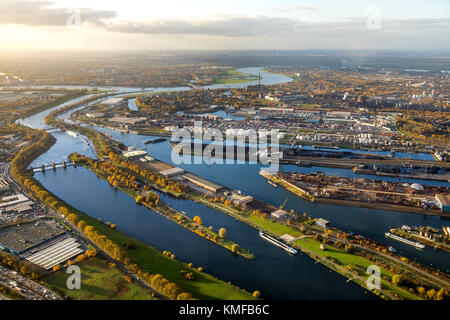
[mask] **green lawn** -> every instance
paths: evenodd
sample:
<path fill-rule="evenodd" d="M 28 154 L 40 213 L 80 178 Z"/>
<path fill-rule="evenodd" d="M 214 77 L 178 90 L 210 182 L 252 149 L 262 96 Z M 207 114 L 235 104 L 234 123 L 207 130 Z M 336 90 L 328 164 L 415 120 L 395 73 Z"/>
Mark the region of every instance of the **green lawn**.
<path fill-rule="evenodd" d="M 183 270 L 189 270 L 186 263 L 181 262 L 177 260 L 173 260 L 168 257 L 163 255 L 160 251 L 136 239 L 106 225 L 78 210 L 68 205 L 65 205 L 75 214 L 89 225 L 92 225 L 101 234 L 105 235 L 114 242 L 121 246 L 123 250 L 127 252 L 133 262 L 139 265 L 142 270 L 154 274 L 160 273 L 170 281 L 174 282 L 184 291 L 192 293 L 193 297 L 199 299 L 211 299 L 226 300 L 233 299 L 238 300 L 253 299 L 251 294 L 235 286 L 229 284 L 206 273 L 201 273 L 193 269 L 189 271 L 193 273 L 195 277 L 195 281 L 186 280 L 180 273 Z M 132 248 L 128 248 L 123 245 L 128 244 L 133 244 Z M 231 254 L 225 250 L 223 254 Z M 157 214 L 150 211 L 149 214 Z"/>
<path fill-rule="evenodd" d="M 281 235 L 288 234 L 294 237 L 298 237 L 301 236 L 301 233 L 283 224 L 267 219 L 263 217 L 254 215 L 249 215 L 247 219 L 260 226 L 278 235 Z"/>
<path fill-rule="evenodd" d="M 344 251 L 328 245 L 326 245 L 326 250 L 324 251 L 319 249 L 319 242 L 308 238 L 295 240 L 295 243 L 301 247 L 314 252 L 317 256 L 324 257 L 330 257 L 339 260 L 343 266 L 349 265 L 358 270 L 366 270 L 368 266 L 375 264 L 363 257 L 348 253 Z M 383 290 L 389 291 L 409 300 L 416 300 L 420 298 L 416 296 L 404 289 L 394 285 L 390 281 L 381 280 L 381 286 Z M 395 274 L 380 267 L 382 277 L 386 275 L 389 279 Z M 362 278 L 367 279 L 368 275 L 363 272 L 358 273 Z"/>
<path fill-rule="evenodd" d="M 234 69 L 230 70 L 226 70 L 223 75 L 219 76 L 214 76 L 213 79 L 214 84 L 234 84 L 247 82 L 256 80 L 258 79 L 257 75 L 248 75 L 240 72 Z"/>
<path fill-rule="evenodd" d="M 123 277 L 123 273 L 116 267 L 110 267 L 106 261 L 95 257 L 82 262 L 78 264 L 81 270 L 81 290 L 69 290 L 66 285 L 66 281 L 69 276 L 64 269 L 46 276 L 42 280 L 66 296 L 72 299 L 81 300 L 149 300 L 153 299 L 150 291 L 132 282 L 128 283 Z"/>

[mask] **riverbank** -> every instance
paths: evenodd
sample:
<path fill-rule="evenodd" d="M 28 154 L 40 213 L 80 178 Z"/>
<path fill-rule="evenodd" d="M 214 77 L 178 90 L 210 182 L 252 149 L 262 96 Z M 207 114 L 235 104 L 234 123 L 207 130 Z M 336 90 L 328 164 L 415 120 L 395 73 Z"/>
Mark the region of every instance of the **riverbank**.
<path fill-rule="evenodd" d="M 88 225 L 93 227 L 96 232 L 114 243 L 130 257 L 131 261 L 141 268 L 143 274 L 161 274 L 197 299 L 218 299 L 222 300 L 231 299 L 253 299 L 252 295 L 230 284 L 220 280 L 195 268 L 177 260 L 166 256 L 156 249 L 120 232 L 82 212 L 73 207 L 47 190 L 33 177 L 32 173 L 26 170 L 27 166 L 36 158 L 47 150 L 55 143 L 56 139 L 45 131 L 41 131 L 42 137 L 30 146 L 23 149 L 11 163 L 11 170 L 17 181 L 21 183 L 25 189 L 34 194 L 39 193 L 36 197 L 53 208 L 63 209 L 67 216 L 73 215 L 78 220 L 82 220 Z M 187 280 L 182 274 L 187 270 L 193 274 L 195 280 Z M 99 134 L 100 138 L 96 140 L 97 144 L 104 142 L 103 135 L 93 130 L 88 132 L 96 136 L 95 132 Z M 33 131 L 38 131 L 34 129 L 27 129 Z"/>
<path fill-rule="evenodd" d="M 440 250 L 445 251 L 450 253 L 450 245 L 442 242 L 438 242 L 424 236 L 419 235 L 421 234 L 416 234 L 411 231 L 405 230 L 401 228 L 393 228 L 389 231 L 394 234 L 411 240 L 416 241 L 424 245 L 431 247 L 436 250 Z"/>
<path fill-rule="evenodd" d="M 131 187 L 130 184 L 119 183 L 113 183 L 114 187 L 124 192 L 134 199 L 136 199 L 136 202 L 145 206 L 149 209 L 174 222 L 196 234 L 222 247 L 231 251 L 236 254 L 248 259 L 255 259 L 254 255 L 234 242 L 221 236 L 212 230 L 195 221 L 188 216 L 178 211 L 159 200 L 159 196 L 157 200 L 147 201 L 145 193 L 151 191 L 144 191 L 141 189 L 149 189 L 147 185 L 139 186 L 139 189 Z M 73 154 L 69 156 L 69 160 L 78 165 L 82 165 L 101 178 L 108 181 L 108 174 L 102 169 L 103 167 L 95 160 Z M 120 170 L 125 169 L 121 167 L 115 167 Z M 121 171 L 117 172 L 115 174 L 121 174 Z M 135 177 L 140 178 L 135 175 Z"/>
<path fill-rule="evenodd" d="M 256 213 L 252 213 L 227 207 L 199 197 L 192 199 L 220 211 L 279 239 L 284 238 L 288 235 L 294 239 L 288 244 L 308 255 L 313 259 L 344 276 L 367 289 L 366 281 L 369 276 L 366 272 L 367 267 L 373 265 L 379 266 L 381 271 L 381 291 L 375 290 L 374 293 L 385 299 L 421 299 L 426 298 L 409 286 L 415 283 L 420 284 L 436 290 L 449 289 L 448 277 L 440 272 L 439 278 L 434 278 L 435 270 L 430 269 L 415 262 L 410 261 L 402 256 L 390 253 L 387 248 L 379 244 L 361 237 L 347 234 L 337 229 L 319 227 L 315 225 L 315 219 L 303 216 L 303 225 L 291 224 Z M 415 279 L 406 281 L 400 286 L 393 283 L 393 277 L 400 273 L 408 279 Z"/>
<path fill-rule="evenodd" d="M 346 206 L 355 206 L 365 208 L 369 208 L 404 212 L 437 216 L 447 217 L 449 216 L 441 211 L 442 210 L 429 208 L 425 209 L 418 207 L 385 203 L 379 201 L 367 202 L 351 200 L 342 199 L 324 198 L 319 196 L 315 196 L 306 190 L 293 184 L 285 179 L 278 176 L 272 175 L 266 172 L 261 173 L 261 175 L 268 180 L 280 185 L 289 191 L 303 199 L 313 202 L 317 202 L 331 204 Z"/>

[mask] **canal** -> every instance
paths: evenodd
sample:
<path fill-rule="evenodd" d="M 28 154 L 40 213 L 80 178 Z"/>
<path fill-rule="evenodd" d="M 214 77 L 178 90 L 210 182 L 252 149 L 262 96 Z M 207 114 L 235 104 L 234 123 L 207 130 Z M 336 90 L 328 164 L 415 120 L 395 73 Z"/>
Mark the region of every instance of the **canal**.
<path fill-rule="evenodd" d="M 212 225 L 216 231 L 220 227 L 226 227 L 228 237 L 257 255 L 255 261 L 235 256 L 230 252 L 198 236 L 142 206 L 138 206 L 133 199 L 121 192 L 113 190 L 108 183 L 98 178 L 86 169 L 69 167 L 65 170 L 48 171 L 44 173 L 36 173 L 36 178 L 48 189 L 73 206 L 94 217 L 115 223 L 119 230 L 161 250 L 168 250 L 174 253 L 180 260 L 204 267 L 205 271 L 248 290 L 260 290 L 264 298 L 283 299 L 375 299 L 375 296 L 352 282 L 346 284 L 346 279 L 304 255 L 291 256 L 282 250 L 259 238 L 256 230 L 222 213 L 190 201 L 172 199 L 162 195 L 162 200 L 192 216 L 201 215 L 205 225 Z M 436 227 L 448 225 L 449 221 L 434 217 L 379 210 L 310 203 L 294 196 L 281 188 L 272 188 L 258 173 L 261 168 L 260 164 L 218 165 L 187 165 L 180 165 L 185 169 L 228 187 L 241 190 L 261 200 L 277 206 L 289 197 L 285 208 L 330 220 L 333 225 L 346 231 L 351 231 L 395 247 L 406 256 L 445 270 L 449 269 L 448 256 L 444 253 L 426 249 L 419 251 L 394 240 L 384 238 L 384 233 L 391 227 L 402 225 L 430 225 Z M 62 132 L 52 134 L 58 139 L 55 145 L 33 162 L 32 166 L 62 159 L 74 151 L 93 157 L 96 153 L 86 142 L 85 136 L 74 138 Z M 171 163 L 171 149 L 167 142 L 145 145 L 149 154 L 163 161 Z M 109 131 L 114 138 L 128 145 L 138 144 L 150 137 Z M 23 120 L 25 124 L 35 128 L 44 128 L 43 119 L 50 110 Z M 270 82 L 275 83 L 276 75 L 270 75 Z M 290 170 L 298 167 L 287 166 Z M 160 88 L 154 91 L 164 91 Z"/>

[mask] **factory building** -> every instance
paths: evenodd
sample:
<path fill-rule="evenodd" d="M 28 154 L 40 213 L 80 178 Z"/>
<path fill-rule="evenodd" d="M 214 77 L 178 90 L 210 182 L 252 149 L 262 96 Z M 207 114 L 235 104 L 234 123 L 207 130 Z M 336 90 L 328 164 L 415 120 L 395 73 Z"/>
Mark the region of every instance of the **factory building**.
<path fill-rule="evenodd" d="M 5 179 L 0 179 L 0 192 L 4 192 L 8 190 L 9 190 L 9 185 L 6 181 Z"/>
<path fill-rule="evenodd" d="M 184 173 L 184 170 L 178 167 L 173 167 L 175 168 L 172 168 L 160 171 L 159 173 L 166 177 L 170 177 Z"/>
<path fill-rule="evenodd" d="M 322 218 L 320 218 L 316 220 L 316 224 L 319 226 L 324 227 L 322 228 L 327 228 L 329 225 L 329 221 Z"/>
<path fill-rule="evenodd" d="M 132 151 L 127 151 L 122 154 L 127 160 L 136 160 L 147 156 L 148 155 L 146 151 L 144 150 L 134 150 Z"/>
<path fill-rule="evenodd" d="M 448 194 L 437 194 L 436 193 L 435 198 L 442 212 L 450 212 L 450 195 Z"/>
<path fill-rule="evenodd" d="M 188 173 L 183 176 L 183 177 L 194 184 L 212 192 L 217 193 L 223 190 L 225 188 L 222 186 L 204 179 L 195 175 Z"/>
<path fill-rule="evenodd" d="M 231 200 L 237 205 L 242 206 L 242 205 L 250 203 L 254 199 L 252 196 L 240 194 L 234 193 L 231 196 Z"/>
<path fill-rule="evenodd" d="M 104 105 L 110 107 L 112 107 L 116 106 L 121 103 L 121 102 L 125 100 L 123 98 L 119 98 L 115 97 L 117 98 L 110 98 L 106 100 L 99 103 L 99 104 Z"/>
<path fill-rule="evenodd" d="M 287 212 L 281 209 L 279 209 L 271 213 L 271 216 L 277 219 L 283 219 L 287 217 L 288 216 Z"/>

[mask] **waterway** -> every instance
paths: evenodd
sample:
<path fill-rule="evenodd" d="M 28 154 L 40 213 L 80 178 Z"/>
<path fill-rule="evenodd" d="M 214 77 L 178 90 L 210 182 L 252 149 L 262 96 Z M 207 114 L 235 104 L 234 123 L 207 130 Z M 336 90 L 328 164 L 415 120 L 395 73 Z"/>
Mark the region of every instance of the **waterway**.
<path fill-rule="evenodd" d="M 205 225 L 212 225 L 216 230 L 221 227 L 226 227 L 228 237 L 257 255 L 255 260 L 249 260 L 239 257 L 143 207 L 137 205 L 133 199 L 121 192 L 115 191 L 104 181 L 98 178 L 86 169 L 70 167 L 42 173 L 36 173 L 36 177 L 45 187 L 70 204 L 94 217 L 115 223 L 118 229 L 152 246 L 173 252 L 181 260 L 192 263 L 197 266 L 203 266 L 205 270 L 221 279 L 231 282 L 250 291 L 260 290 L 264 298 L 281 299 L 375 299 L 375 296 L 352 282 L 347 283 L 345 278 L 303 255 L 292 256 L 258 237 L 257 231 L 238 221 L 218 211 L 186 200 L 174 200 L 162 195 L 163 200 L 188 214 L 201 216 Z M 351 231 L 395 247 L 406 256 L 445 270 L 450 268 L 448 258 L 445 253 L 437 252 L 427 249 L 420 251 L 391 239 L 384 238 L 384 233 L 391 227 L 402 225 L 430 225 L 438 228 L 450 222 L 441 218 L 389 211 L 311 203 L 301 199 L 281 188 L 272 188 L 258 173 L 262 167 L 258 164 L 220 165 L 196 165 L 182 164 L 183 168 L 206 178 L 234 189 L 239 189 L 261 200 L 277 206 L 287 197 L 286 209 L 293 209 L 299 213 L 305 212 L 314 217 L 321 217 L 331 221 L 333 225 L 346 231 Z M 95 156 L 94 150 L 85 143 L 84 137 L 72 138 L 64 132 L 53 133 L 57 140 L 55 145 L 33 162 L 34 166 L 60 159 L 75 151 L 90 156 Z M 149 154 L 163 161 L 171 163 L 171 149 L 167 142 L 144 145 Z M 150 137 L 121 133 L 108 129 L 112 136 L 128 145 L 140 143 Z M 43 118 L 51 111 L 49 110 L 23 120 L 24 124 L 37 128 L 44 128 Z M 275 81 L 277 75 L 270 75 L 270 81 Z M 279 82 L 286 80 L 280 77 Z"/>

